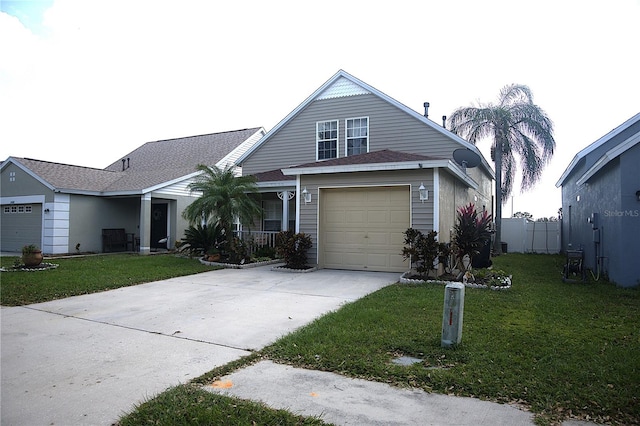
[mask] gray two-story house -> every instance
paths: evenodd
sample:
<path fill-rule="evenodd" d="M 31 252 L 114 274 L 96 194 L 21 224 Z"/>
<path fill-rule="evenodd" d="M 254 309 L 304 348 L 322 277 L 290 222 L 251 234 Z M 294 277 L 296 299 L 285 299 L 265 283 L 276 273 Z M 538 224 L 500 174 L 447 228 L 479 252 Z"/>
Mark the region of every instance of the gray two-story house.
<path fill-rule="evenodd" d="M 261 193 L 265 214 L 260 224 L 251 228 L 269 232 L 290 229 L 312 236 L 313 245 L 309 252 L 309 262 L 322 268 L 401 272 L 410 268 L 401 255 L 405 231 L 410 227 L 426 231 L 437 230 L 440 241 L 450 241 L 450 233 L 455 221 L 456 209 L 471 202 L 480 210 L 485 209 L 492 211 L 494 172 L 477 148 L 441 126 L 346 72 L 341 70 L 328 80 L 239 158 L 236 164 L 242 166 L 243 174 L 256 175 Z M 478 159 L 476 168 L 454 161 L 454 151 L 470 152 L 470 157 Z"/>

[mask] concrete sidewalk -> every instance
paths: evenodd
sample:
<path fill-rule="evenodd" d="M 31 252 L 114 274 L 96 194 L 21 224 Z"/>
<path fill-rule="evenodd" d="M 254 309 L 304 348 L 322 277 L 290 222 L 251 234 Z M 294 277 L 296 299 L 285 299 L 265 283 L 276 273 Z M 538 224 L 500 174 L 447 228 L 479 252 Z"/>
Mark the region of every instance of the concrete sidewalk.
<path fill-rule="evenodd" d="M 381 383 L 349 378 L 332 373 L 300 369 L 267 361 L 263 361 L 235 372 L 204 388 L 215 393 L 263 402 L 272 407 L 286 410 L 299 415 L 316 416 L 328 423 L 339 425 L 444 425 L 493 426 L 497 425 L 526 426 L 534 425 L 532 414 L 512 406 L 494 403 L 472 398 L 453 397 L 414 389 L 400 389 Z"/>

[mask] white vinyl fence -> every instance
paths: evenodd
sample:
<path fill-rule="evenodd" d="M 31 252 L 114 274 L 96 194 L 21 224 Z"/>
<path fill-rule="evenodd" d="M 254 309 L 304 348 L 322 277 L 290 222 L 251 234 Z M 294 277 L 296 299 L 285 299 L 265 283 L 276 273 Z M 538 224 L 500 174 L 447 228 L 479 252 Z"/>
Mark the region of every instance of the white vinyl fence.
<path fill-rule="evenodd" d="M 523 218 L 503 218 L 502 223 L 501 238 L 502 242 L 507 243 L 507 252 L 532 253 L 560 253 L 560 222 L 540 222 L 528 221 Z"/>

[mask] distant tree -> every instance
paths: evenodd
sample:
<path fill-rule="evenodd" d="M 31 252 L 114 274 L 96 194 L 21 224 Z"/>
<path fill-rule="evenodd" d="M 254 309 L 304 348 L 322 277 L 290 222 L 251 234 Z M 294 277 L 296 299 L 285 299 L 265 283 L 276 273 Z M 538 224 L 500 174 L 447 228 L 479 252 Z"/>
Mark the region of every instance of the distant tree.
<path fill-rule="evenodd" d="M 262 210 L 257 199 L 250 195 L 258 193 L 254 176 L 235 176 L 233 165 L 222 169 L 199 164 L 196 169 L 201 172 L 188 187 L 191 192 L 199 192 L 203 194 L 187 207 L 182 213 L 183 217 L 192 224 L 197 224 L 203 222 L 210 225 L 216 225 L 221 228 L 227 245 L 231 244 L 234 218 L 239 218 L 242 223 L 252 223 L 255 218 L 260 216 Z"/>
<path fill-rule="evenodd" d="M 552 157 L 555 147 L 552 122 L 541 108 L 533 103 L 532 93 L 528 86 L 513 84 L 504 87 L 500 92 L 498 104 L 481 104 L 476 107 L 465 107 L 457 109 L 449 118 L 450 130 L 475 144 L 485 138 L 492 138 L 491 150 L 496 172 L 496 230 L 494 248 L 496 254 L 501 253 L 501 227 L 502 205 L 512 191 L 517 166 L 516 154 L 522 167 L 522 181 L 521 190 L 529 189 L 538 181 L 544 167 Z"/>
<path fill-rule="evenodd" d="M 542 217 L 535 220 L 538 222 L 558 222 L 560 218 L 553 216 L 549 217 Z"/>
<path fill-rule="evenodd" d="M 515 218 L 524 218 L 530 220 L 533 218 L 532 214 L 528 212 L 517 212 L 513 214 L 514 219 Z"/>

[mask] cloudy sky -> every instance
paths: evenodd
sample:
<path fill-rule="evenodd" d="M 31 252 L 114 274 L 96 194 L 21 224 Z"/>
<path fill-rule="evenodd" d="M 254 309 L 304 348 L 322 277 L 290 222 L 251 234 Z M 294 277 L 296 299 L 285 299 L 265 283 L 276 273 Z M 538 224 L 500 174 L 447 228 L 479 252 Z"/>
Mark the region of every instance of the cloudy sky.
<path fill-rule="evenodd" d="M 415 110 L 423 112 L 423 101 L 430 101 L 430 117 L 438 123 L 458 107 L 495 101 L 501 88 L 513 82 L 530 86 L 536 102 L 555 123 L 556 153 L 535 190 L 522 194 L 517 189 L 503 210 L 508 217 L 514 211 L 527 211 L 538 217 L 555 215 L 562 202 L 555 183 L 577 152 L 640 111 L 640 82 L 638 67 L 640 0 L 526 0 L 437 0 L 379 2 L 342 0 L 305 1 L 81 0 L 0 0 L 0 160 L 13 156 L 102 168 L 149 141 L 261 126 L 269 130 L 341 68 Z"/>

